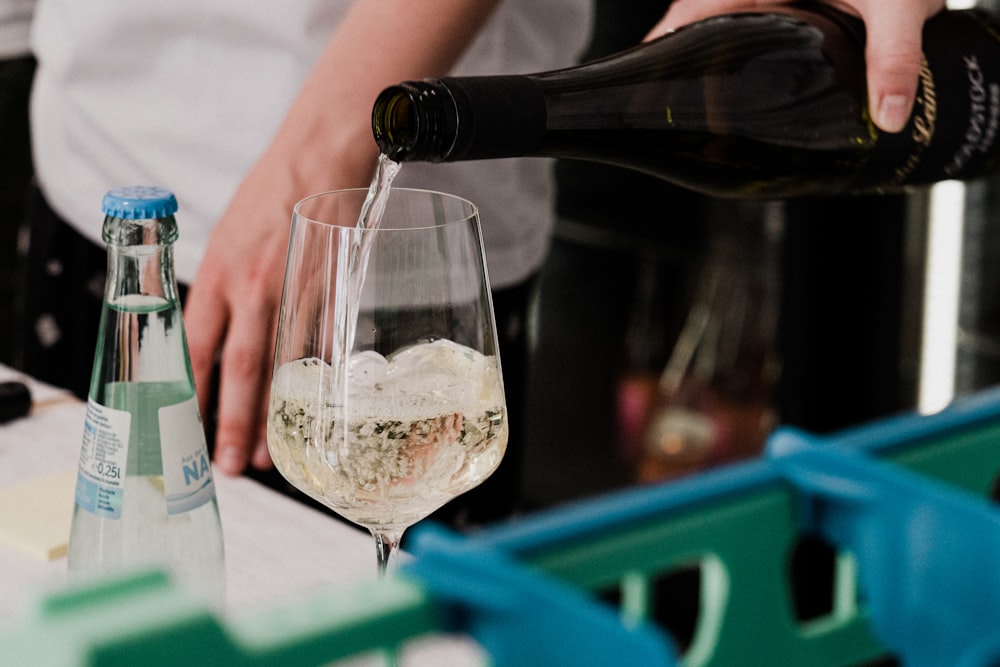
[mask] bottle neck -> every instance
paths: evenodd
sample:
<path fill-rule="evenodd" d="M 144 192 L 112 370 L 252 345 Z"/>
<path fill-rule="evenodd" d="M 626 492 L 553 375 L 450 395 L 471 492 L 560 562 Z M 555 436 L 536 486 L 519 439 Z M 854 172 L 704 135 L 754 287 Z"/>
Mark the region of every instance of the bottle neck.
<path fill-rule="evenodd" d="M 373 131 L 381 152 L 396 161 L 428 161 L 433 162 L 486 159 L 535 154 L 542 145 L 546 128 L 546 104 L 542 91 L 529 76 L 508 75 L 435 79 L 405 82 L 387 89 L 378 96 L 373 109 Z"/>
<path fill-rule="evenodd" d="M 458 130 L 458 117 L 454 99 L 449 90 L 437 80 L 403 82 L 382 92 L 377 99 L 373 111 L 373 129 L 381 153 L 396 161 L 439 161 L 451 153 Z"/>
<path fill-rule="evenodd" d="M 172 303 L 177 301 L 177 287 L 173 264 L 173 243 L 177 237 L 176 221 L 173 217 L 145 220 L 130 220 L 108 216 L 104 221 L 103 237 L 108 249 L 108 275 L 105 288 L 105 300 L 115 304 L 126 298 L 141 298 Z"/>

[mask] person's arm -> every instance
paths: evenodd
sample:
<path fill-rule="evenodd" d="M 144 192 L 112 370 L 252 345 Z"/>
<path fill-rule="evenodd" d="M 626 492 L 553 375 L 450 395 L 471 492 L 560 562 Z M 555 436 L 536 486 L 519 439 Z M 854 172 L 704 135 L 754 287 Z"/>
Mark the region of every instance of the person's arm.
<path fill-rule="evenodd" d="M 875 123 L 884 131 L 897 132 L 903 129 L 912 109 L 919 76 L 921 52 L 922 27 L 926 20 L 944 8 L 946 0 L 830 0 L 829 4 L 861 17 L 865 22 L 867 34 L 866 59 L 870 110 Z M 650 34 L 649 39 L 685 24 L 717 14 L 783 2 L 792 0 L 675 0 L 667 13 Z"/>
<path fill-rule="evenodd" d="M 264 425 L 291 210 L 297 200 L 325 190 L 368 185 L 378 153 L 370 126 L 372 105 L 380 89 L 397 81 L 446 74 L 483 25 L 499 0 L 440 0 L 416 3 L 409 0 L 358 0 L 332 36 L 270 145 L 245 177 L 213 231 L 202 263 L 189 292 L 185 315 L 191 360 L 203 412 L 207 409 L 207 394 L 216 358 L 221 365 L 215 459 L 224 473 L 239 474 L 249 463 L 258 468 L 270 467 Z"/>

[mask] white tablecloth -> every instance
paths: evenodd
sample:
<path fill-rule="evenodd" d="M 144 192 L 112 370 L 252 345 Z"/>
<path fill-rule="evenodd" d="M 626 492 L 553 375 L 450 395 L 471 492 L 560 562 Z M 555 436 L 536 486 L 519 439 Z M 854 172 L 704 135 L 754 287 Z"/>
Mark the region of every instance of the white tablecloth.
<path fill-rule="evenodd" d="M 297 593 L 313 591 L 320 585 L 347 584 L 375 577 L 376 561 L 374 542 L 369 534 L 308 507 L 244 477 L 230 477 L 216 471 L 215 480 L 224 533 L 227 585 L 227 616 L 233 618 L 293 599 Z M 0 364 L 0 381 L 21 380 L 29 384 L 36 407 L 30 416 L 0 425 L 0 491 L 25 481 L 64 471 L 76 471 L 86 406 L 63 391 L 32 380 Z M 66 575 L 66 558 L 49 561 L 0 543 L 0 628 L 43 591 L 63 585 Z M 473 658 L 468 648 L 446 647 L 448 661 L 431 651 L 426 664 L 459 664 Z"/>
<path fill-rule="evenodd" d="M 332 518 L 244 477 L 230 477 L 218 471 L 214 474 L 225 540 L 228 608 L 233 615 L 314 587 L 320 582 L 351 582 L 375 575 L 375 548 L 369 534 Z M 30 380 L 0 365 L 0 381 L 19 379 L 28 383 L 35 403 L 41 405 L 29 416 L 0 426 L 0 489 L 44 475 L 76 469 L 82 434 L 85 406 L 61 390 Z M 24 600 L 41 588 L 60 585 L 66 576 L 65 557 L 50 562 L 0 544 L 0 622 L 7 619 Z"/>

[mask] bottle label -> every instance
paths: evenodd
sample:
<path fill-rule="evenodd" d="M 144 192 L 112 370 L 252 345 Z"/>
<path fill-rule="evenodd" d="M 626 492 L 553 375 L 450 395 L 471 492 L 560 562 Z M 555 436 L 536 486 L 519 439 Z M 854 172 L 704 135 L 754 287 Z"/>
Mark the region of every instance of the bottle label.
<path fill-rule="evenodd" d="M 185 402 L 159 408 L 159 423 L 167 512 L 172 515 L 191 511 L 212 500 L 215 496 L 214 484 L 205 437 L 196 397 L 192 397 Z"/>
<path fill-rule="evenodd" d="M 78 506 L 100 517 L 115 519 L 121 518 L 130 435 L 133 416 L 130 412 L 107 407 L 90 400 L 87 409 L 75 497 Z M 157 412 L 158 430 L 166 508 L 170 516 L 193 510 L 214 499 L 215 491 L 206 441 L 195 396 L 176 404 L 160 407 Z M 132 474 L 147 474 L 138 469 Z"/>
<path fill-rule="evenodd" d="M 90 400 L 87 408 L 75 496 L 75 501 L 78 506 L 98 516 L 115 519 L 121 516 L 131 416 L 128 412 L 108 408 Z"/>
<path fill-rule="evenodd" d="M 894 186 L 906 183 L 917 184 L 932 182 L 941 178 L 963 178 L 981 173 L 995 164 L 1000 131 L 1000 43 L 992 31 L 984 29 L 985 15 L 972 10 L 965 12 L 943 12 L 924 31 L 923 47 L 932 60 L 923 59 L 915 104 L 908 126 L 898 134 L 883 133 L 862 179 L 861 185 Z"/>

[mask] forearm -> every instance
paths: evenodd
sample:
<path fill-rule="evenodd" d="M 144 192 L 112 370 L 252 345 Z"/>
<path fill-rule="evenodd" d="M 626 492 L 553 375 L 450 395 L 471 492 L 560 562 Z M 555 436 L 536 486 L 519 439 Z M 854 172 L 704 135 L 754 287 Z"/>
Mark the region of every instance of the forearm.
<path fill-rule="evenodd" d="M 333 35 L 282 124 L 265 157 L 291 166 L 294 187 L 304 194 L 331 188 L 367 185 L 377 153 L 370 126 L 371 105 L 383 87 L 402 80 L 446 74 L 457 61 L 486 21 L 500 0 L 440 0 L 414 3 L 409 0 L 358 0 Z"/>

